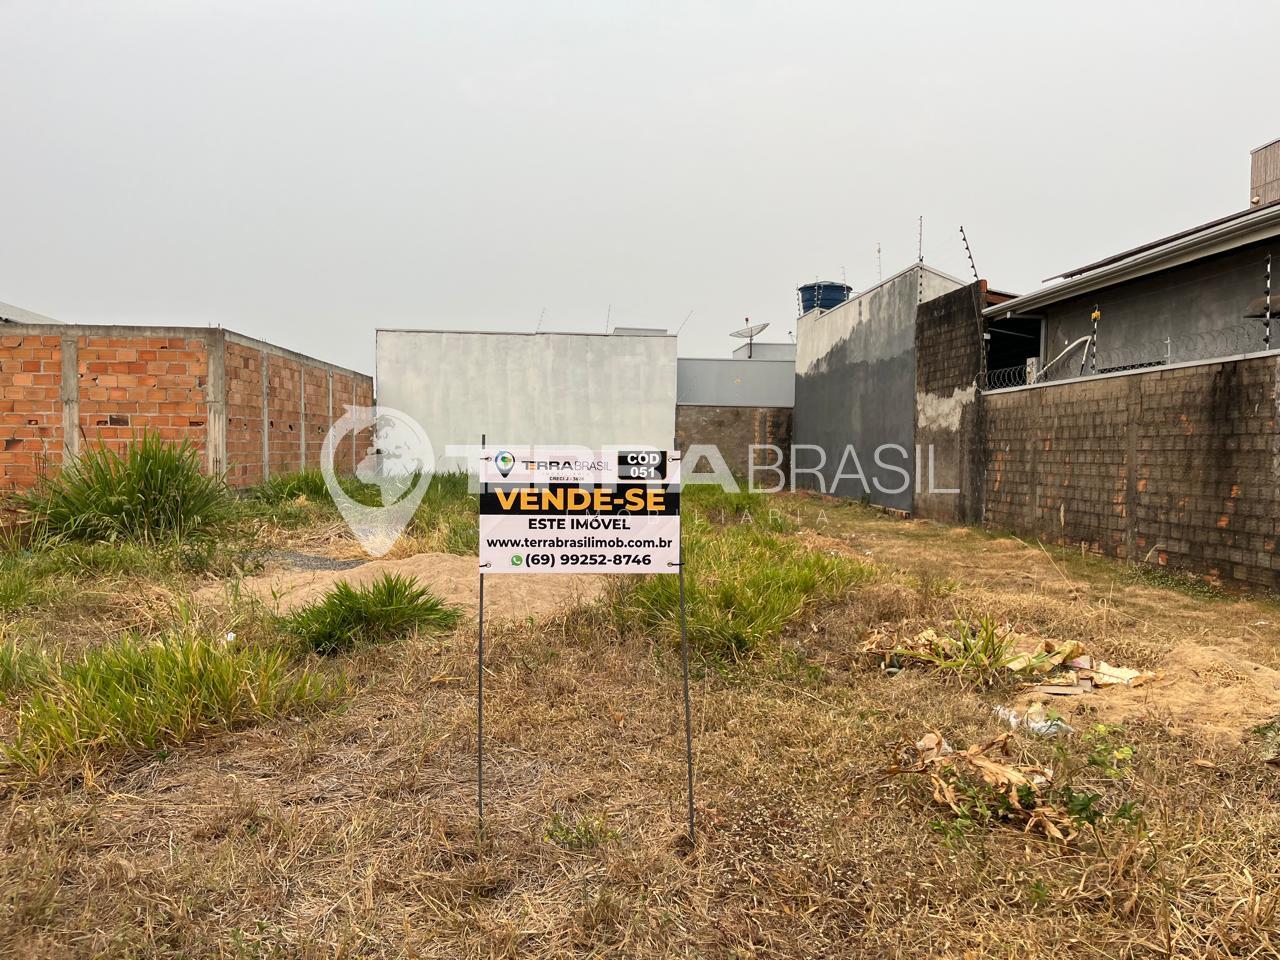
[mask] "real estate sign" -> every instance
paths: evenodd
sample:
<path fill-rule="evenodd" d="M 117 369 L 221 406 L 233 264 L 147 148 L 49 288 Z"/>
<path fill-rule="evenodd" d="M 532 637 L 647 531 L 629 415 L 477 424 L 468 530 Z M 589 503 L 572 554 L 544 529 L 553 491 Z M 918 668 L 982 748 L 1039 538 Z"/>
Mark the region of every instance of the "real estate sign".
<path fill-rule="evenodd" d="M 488 447 L 482 453 L 479 537 L 479 563 L 484 573 L 677 573 L 680 559 L 680 460 L 676 452 L 648 449 L 508 448 Z"/>

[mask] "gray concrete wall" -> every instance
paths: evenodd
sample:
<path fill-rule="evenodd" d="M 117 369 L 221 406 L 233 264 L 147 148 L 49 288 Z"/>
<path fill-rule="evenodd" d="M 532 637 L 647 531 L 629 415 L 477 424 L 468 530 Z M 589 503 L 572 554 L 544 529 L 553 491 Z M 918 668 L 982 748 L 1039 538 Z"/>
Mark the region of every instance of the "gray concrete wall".
<path fill-rule="evenodd" d="M 431 331 L 378 330 L 376 348 L 378 404 L 406 412 L 423 426 L 439 459 L 444 456 L 446 444 L 478 444 L 483 434 L 491 444 L 574 444 L 596 448 L 634 443 L 668 449 L 675 436 L 676 378 L 676 337 L 542 333 L 526 334 Z"/>
<path fill-rule="evenodd" d="M 811 311 L 797 321 L 797 351 L 793 443 L 818 445 L 825 454 L 821 486 L 829 493 L 905 510 L 912 509 L 914 480 L 915 328 L 917 305 L 963 286 L 961 282 L 925 265 L 913 266 L 829 311 Z M 822 457 L 815 451 L 796 450 L 793 467 L 816 467 Z M 797 475 L 798 488 L 820 489 L 817 476 Z M 858 470 L 847 450 L 852 445 L 866 482 L 846 476 Z M 892 443 L 907 453 L 884 449 L 877 465 L 876 451 Z M 910 477 L 905 480 L 899 470 L 904 468 Z"/>
<path fill-rule="evenodd" d="M 703 359 L 690 358 L 677 360 L 677 404 L 759 407 L 790 407 L 794 404 L 795 365 L 793 360 L 765 360 Z"/>
<path fill-rule="evenodd" d="M 732 353 L 733 359 L 770 360 L 785 360 L 794 361 L 796 354 L 796 344 L 792 343 L 743 343 L 735 348 Z"/>
<path fill-rule="evenodd" d="M 1280 312 L 1280 241 L 1255 244 L 1056 303 L 1043 307 L 1045 340 L 1042 346 L 1042 364 L 1058 355 L 1067 345 L 1092 332 L 1091 315 L 1096 304 L 1101 312 L 1097 344 L 1099 368 L 1155 361 L 1168 355 L 1169 363 L 1264 350 L 1261 324 L 1244 319 L 1249 302 L 1264 295 L 1265 258 L 1269 252 L 1276 256 L 1274 302 Z M 1073 355 L 1075 372 L 1080 370 L 1080 355 Z M 1273 335 L 1272 346 L 1280 345 L 1280 330 Z"/>

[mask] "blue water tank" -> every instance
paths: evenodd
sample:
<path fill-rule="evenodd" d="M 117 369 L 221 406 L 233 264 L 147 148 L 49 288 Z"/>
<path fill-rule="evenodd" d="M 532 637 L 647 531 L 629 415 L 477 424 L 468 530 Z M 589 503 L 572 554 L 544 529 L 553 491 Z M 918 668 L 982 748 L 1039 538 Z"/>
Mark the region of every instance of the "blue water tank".
<path fill-rule="evenodd" d="M 799 291 L 801 303 L 801 314 L 806 313 L 817 307 L 823 310 L 828 310 L 848 300 L 853 291 L 852 287 L 844 283 L 831 281 L 816 281 L 799 287 Z"/>

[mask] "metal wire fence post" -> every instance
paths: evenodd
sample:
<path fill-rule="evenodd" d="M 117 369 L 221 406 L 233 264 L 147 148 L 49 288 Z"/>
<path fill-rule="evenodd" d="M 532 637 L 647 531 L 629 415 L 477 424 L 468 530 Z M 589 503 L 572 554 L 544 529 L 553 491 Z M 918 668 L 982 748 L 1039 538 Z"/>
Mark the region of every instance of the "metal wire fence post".
<path fill-rule="evenodd" d="M 692 732 L 689 669 L 684 564 L 681 550 L 681 560 L 678 567 L 678 580 L 680 615 L 682 668 L 683 672 L 684 719 L 687 767 L 687 796 L 689 840 L 693 843 L 695 835 L 694 764 L 692 748 Z"/>

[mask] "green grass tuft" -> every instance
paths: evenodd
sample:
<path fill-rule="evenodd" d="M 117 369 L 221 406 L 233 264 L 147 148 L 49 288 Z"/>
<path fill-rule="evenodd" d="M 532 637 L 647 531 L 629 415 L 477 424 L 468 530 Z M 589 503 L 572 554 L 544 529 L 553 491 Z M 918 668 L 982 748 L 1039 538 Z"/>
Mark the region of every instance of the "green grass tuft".
<path fill-rule="evenodd" d="M 187 441 L 177 445 L 167 443 L 154 434 L 144 433 L 129 444 L 122 455 L 105 446 L 88 451 L 18 500 L 32 521 L 36 539 L 63 541 L 154 543 L 213 540 L 234 520 L 234 497 L 222 480 L 201 474 L 201 453 Z"/>
<path fill-rule="evenodd" d="M 47 674 L 50 668 L 50 660 L 43 651 L 26 644 L 11 640 L 0 640 L 0 703 L 4 702 L 8 694 L 15 690 L 26 687 Z"/>
<path fill-rule="evenodd" d="M 837 598 L 853 586 L 874 576 L 872 569 L 854 558 L 813 551 L 794 541 L 774 536 L 750 524 L 712 528 L 706 519 L 688 515 L 683 522 L 688 634 L 692 649 L 704 657 L 738 662 L 775 638 L 815 600 Z M 617 598 L 614 606 L 621 619 L 678 636 L 679 622 L 678 582 L 676 576 L 651 576 L 634 583 Z"/>
<path fill-rule="evenodd" d="M 461 555 L 475 554 L 478 549 L 478 498 L 468 491 L 470 476 L 463 472 L 434 473 L 407 532 L 425 550 L 435 550 Z"/>
<path fill-rule="evenodd" d="M 416 578 L 387 574 L 378 580 L 366 585 L 354 587 L 344 581 L 339 583 L 319 601 L 297 609 L 283 619 L 286 629 L 303 640 L 309 649 L 324 655 L 349 649 L 359 643 L 383 643 L 405 638 L 420 629 L 447 629 L 456 623 L 460 614 L 457 608 L 447 606 L 437 597 L 417 585 Z"/>
<path fill-rule="evenodd" d="M 601 847 L 620 838 L 619 831 L 609 826 L 605 817 L 585 815 L 574 817 L 567 817 L 556 811 L 551 817 L 543 836 L 547 841 L 570 850 L 583 850 Z"/>
<path fill-rule="evenodd" d="M 285 649 L 237 645 L 196 636 L 175 635 L 150 643 L 129 636 L 110 646 L 96 649 L 33 684 L 31 693 L 16 711 L 16 733 L 3 752 L 9 763 L 32 773 L 43 773 L 62 760 L 86 758 L 112 751 L 145 751 L 188 740 L 214 729 L 227 729 L 321 703 L 333 694 L 330 686 L 321 676 L 306 667 L 294 667 Z"/>
<path fill-rule="evenodd" d="M 50 598 L 51 588 L 44 578 L 16 559 L 0 558 L 0 614 L 12 614 L 21 610 L 38 606 Z"/>
<path fill-rule="evenodd" d="M 247 498 L 274 505 L 294 501 L 301 497 L 317 503 L 332 503 L 332 498 L 323 474 L 318 469 L 270 477 L 267 481 L 248 490 Z"/>

